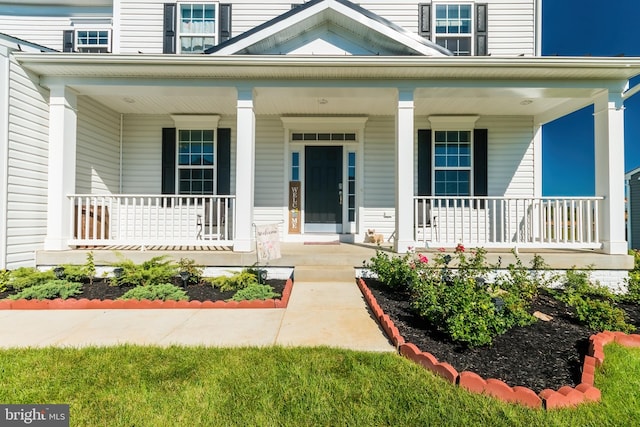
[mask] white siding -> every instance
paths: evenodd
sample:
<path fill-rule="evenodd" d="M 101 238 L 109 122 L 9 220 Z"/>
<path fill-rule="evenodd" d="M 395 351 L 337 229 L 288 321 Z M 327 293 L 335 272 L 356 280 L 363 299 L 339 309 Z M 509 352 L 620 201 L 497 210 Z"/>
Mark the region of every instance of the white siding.
<path fill-rule="evenodd" d="M 534 164 L 533 135 L 533 119 L 525 117 L 482 117 L 476 124 L 477 128 L 488 128 L 488 195 L 493 196 L 534 196 Z"/>
<path fill-rule="evenodd" d="M 42 248 L 46 232 L 47 208 L 48 138 L 48 92 L 37 85 L 37 77 L 28 75 L 13 60 L 10 64 L 9 91 L 8 149 L 7 237 L 7 252 L 6 259 L 7 269 L 35 265 L 35 251 Z"/>
<path fill-rule="evenodd" d="M 286 175 L 284 153 L 284 130 L 281 120 L 277 117 L 262 117 L 257 119 L 256 126 L 256 148 L 254 218 L 255 224 L 274 223 L 282 223 L 285 219 L 283 215 L 287 201 L 284 194 Z"/>
<path fill-rule="evenodd" d="M 489 40 L 488 50 L 493 56 L 535 55 L 535 0 L 484 0 L 489 6 L 488 24 Z M 161 53 L 163 38 L 163 2 L 155 0 L 122 0 L 121 5 L 121 53 Z M 232 35 L 236 36 L 253 28 L 290 10 L 293 3 L 304 3 L 300 1 L 266 0 L 258 2 L 254 0 L 234 0 L 225 2 L 232 4 Z M 395 1 L 385 0 L 356 2 L 364 8 L 412 32 L 418 32 L 418 5 L 427 1 L 415 0 Z M 443 0 L 439 3 L 451 2 L 459 3 L 458 0 Z"/>
<path fill-rule="evenodd" d="M 78 102 L 77 156 L 76 163 L 76 192 L 83 194 L 107 194 L 119 192 L 119 143 L 120 115 L 109 109 L 85 97 L 79 97 Z"/>
<path fill-rule="evenodd" d="M 155 54 L 162 53 L 163 49 L 163 24 L 164 2 L 155 0 L 122 0 L 120 8 L 121 12 L 120 19 L 120 53 L 127 54 L 141 52 L 147 54 Z M 171 3 L 170 0 L 165 3 Z"/>
<path fill-rule="evenodd" d="M 170 116 L 144 115 L 125 115 L 124 119 L 123 134 L 123 194 L 161 194 L 162 127 L 176 127 Z M 231 117 L 222 117 L 218 124 L 219 128 L 231 128 L 231 193 L 235 194 L 235 149 L 236 145 L 235 118 Z"/>
<path fill-rule="evenodd" d="M 360 184 L 363 189 L 363 207 L 361 211 L 363 216 L 360 220 L 360 231 L 365 233 L 367 229 L 375 229 L 377 233 L 382 233 L 387 239 L 395 229 L 395 150 L 395 117 L 370 117 L 366 123 L 364 147 L 364 182 Z"/>
<path fill-rule="evenodd" d="M 63 44 L 63 30 L 74 29 L 74 22 L 92 25 L 90 20 L 96 20 L 100 22 L 100 28 L 105 28 L 105 18 L 107 22 L 112 16 L 111 7 L 58 6 L 49 4 L 51 2 L 42 2 L 46 4 L 38 6 L 22 5 L 0 5 L 0 32 L 15 37 L 53 49 L 62 50 Z"/>
<path fill-rule="evenodd" d="M 124 116 L 123 136 L 123 194 L 161 194 L 161 169 L 162 127 L 176 127 L 173 121 L 169 116 L 128 115 Z"/>

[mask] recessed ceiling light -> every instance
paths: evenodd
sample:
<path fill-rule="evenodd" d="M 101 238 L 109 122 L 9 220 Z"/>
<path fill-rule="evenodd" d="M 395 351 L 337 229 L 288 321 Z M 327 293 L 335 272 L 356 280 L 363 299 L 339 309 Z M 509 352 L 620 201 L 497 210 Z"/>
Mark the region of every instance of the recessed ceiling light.
<path fill-rule="evenodd" d="M 126 97 L 122 99 L 127 103 L 131 103 L 129 104 L 135 103 L 135 100 L 129 97 Z"/>
<path fill-rule="evenodd" d="M 324 105 L 328 103 L 328 100 L 324 98 L 320 98 L 318 101 L 319 104 Z"/>
<path fill-rule="evenodd" d="M 533 101 L 529 99 L 525 99 L 520 102 L 521 105 L 528 105 L 532 103 L 533 103 Z"/>

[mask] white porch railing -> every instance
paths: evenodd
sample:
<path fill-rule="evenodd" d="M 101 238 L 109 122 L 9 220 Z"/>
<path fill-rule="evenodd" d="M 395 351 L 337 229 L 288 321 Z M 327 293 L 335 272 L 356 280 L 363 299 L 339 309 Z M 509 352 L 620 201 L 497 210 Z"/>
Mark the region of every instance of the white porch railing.
<path fill-rule="evenodd" d="M 414 197 L 414 239 L 430 247 L 454 246 L 459 243 L 490 247 L 580 248 L 598 248 L 602 246 L 600 238 L 599 210 L 603 197 L 543 197 L 539 198 L 509 197 L 467 197 L 445 198 L 433 196 L 425 197 Z"/>
<path fill-rule="evenodd" d="M 72 195 L 68 196 L 72 214 L 70 219 L 72 234 L 69 245 L 136 245 L 140 246 L 161 245 L 178 245 L 207 246 L 212 244 L 223 245 L 232 244 L 234 238 L 235 196 L 176 196 L 154 195 Z"/>

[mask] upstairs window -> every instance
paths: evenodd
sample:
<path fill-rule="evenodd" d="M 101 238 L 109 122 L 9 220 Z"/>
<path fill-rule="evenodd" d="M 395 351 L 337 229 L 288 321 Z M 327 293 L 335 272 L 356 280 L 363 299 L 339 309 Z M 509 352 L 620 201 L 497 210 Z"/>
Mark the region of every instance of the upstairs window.
<path fill-rule="evenodd" d="M 418 5 L 418 31 L 419 35 L 447 49 L 457 56 L 467 56 L 471 55 L 482 56 L 488 55 L 488 4 L 484 3 L 434 3 L 424 3 Z"/>
<path fill-rule="evenodd" d="M 439 4 L 435 6 L 435 42 L 439 45 L 449 50 L 456 56 L 467 56 L 472 55 L 472 39 L 473 33 L 472 28 L 472 6 L 460 4 Z"/>
<path fill-rule="evenodd" d="M 105 29 L 78 29 L 74 30 L 67 30 L 63 32 L 63 52 L 69 52 L 92 53 L 107 53 L 111 52 L 111 30 Z"/>
<path fill-rule="evenodd" d="M 181 53 L 202 53 L 207 49 L 215 45 L 217 32 L 216 27 L 217 5 L 213 3 L 187 3 L 179 5 L 179 12 L 178 21 L 179 41 L 178 45 Z"/>
<path fill-rule="evenodd" d="M 76 49 L 78 52 L 97 53 L 108 53 L 110 50 L 110 31 L 106 30 L 76 30 Z"/>

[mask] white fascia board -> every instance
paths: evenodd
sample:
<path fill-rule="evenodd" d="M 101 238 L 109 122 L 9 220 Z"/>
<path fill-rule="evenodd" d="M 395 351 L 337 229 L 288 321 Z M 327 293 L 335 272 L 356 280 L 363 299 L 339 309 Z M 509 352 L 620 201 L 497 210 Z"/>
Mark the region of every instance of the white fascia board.
<path fill-rule="evenodd" d="M 317 75 L 325 75 L 327 69 L 336 78 L 353 78 L 355 72 L 360 80 L 371 78 L 380 79 L 390 78 L 468 81 L 476 80 L 489 82 L 504 81 L 521 86 L 525 82 L 540 84 L 544 87 L 568 84 L 572 87 L 589 87 L 612 88 L 619 85 L 622 90 L 628 79 L 640 74 L 640 58 L 557 58 L 475 57 L 371 56 L 297 56 L 275 55 L 242 55 L 220 56 L 204 55 L 192 56 L 170 55 L 120 55 L 57 53 L 36 54 L 23 52 L 14 52 L 15 57 L 21 65 L 46 79 L 57 76 L 61 78 L 76 77 L 160 77 L 165 78 L 184 77 L 186 70 L 190 77 L 233 77 L 237 79 L 250 78 L 294 78 L 298 75 L 309 77 L 310 70 Z"/>

